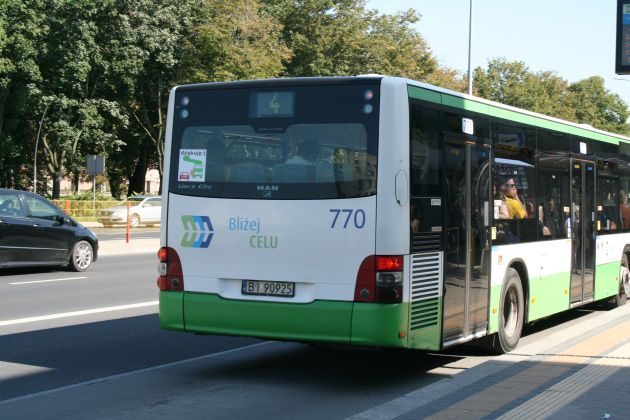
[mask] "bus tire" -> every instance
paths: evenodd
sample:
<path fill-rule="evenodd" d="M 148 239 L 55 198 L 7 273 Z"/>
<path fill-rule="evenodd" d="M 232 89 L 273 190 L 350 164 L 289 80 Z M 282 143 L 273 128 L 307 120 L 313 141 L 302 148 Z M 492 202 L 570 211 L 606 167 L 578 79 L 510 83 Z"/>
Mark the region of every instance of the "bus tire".
<path fill-rule="evenodd" d="M 630 270 L 628 262 L 628 258 L 625 253 L 622 258 L 620 269 L 620 280 L 618 293 L 614 297 L 614 306 L 618 307 L 622 306 L 626 304 L 628 294 L 630 294 Z"/>
<path fill-rule="evenodd" d="M 504 281 L 502 286 L 499 307 L 499 327 L 498 332 L 494 338 L 493 343 L 494 351 L 499 354 L 507 353 L 514 350 L 517 346 L 521 336 L 524 320 L 524 293 L 520 277 L 517 271 L 513 268 L 508 268 L 506 272 Z"/>

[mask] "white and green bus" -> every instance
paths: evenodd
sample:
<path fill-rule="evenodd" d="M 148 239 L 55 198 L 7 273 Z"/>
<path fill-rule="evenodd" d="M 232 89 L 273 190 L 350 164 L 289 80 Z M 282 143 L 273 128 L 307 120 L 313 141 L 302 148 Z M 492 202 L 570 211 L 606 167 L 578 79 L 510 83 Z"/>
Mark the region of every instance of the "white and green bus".
<path fill-rule="evenodd" d="M 159 285 L 160 322 L 163 329 L 198 333 L 237 335 L 279 340 L 437 350 L 482 337 L 500 353 L 516 348 L 524 324 L 600 299 L 624 304 L 629 290 L 630 216 L 626 194 L 630 189 L 630 139 L 613 134 L 401 78 L 377 76 L 354 77 L 273 79 L 178 86 L 170 94 L 165 152 Z M 523 210 L 518 219 L 503 218 L 505 195 L 515 187 Z"/>

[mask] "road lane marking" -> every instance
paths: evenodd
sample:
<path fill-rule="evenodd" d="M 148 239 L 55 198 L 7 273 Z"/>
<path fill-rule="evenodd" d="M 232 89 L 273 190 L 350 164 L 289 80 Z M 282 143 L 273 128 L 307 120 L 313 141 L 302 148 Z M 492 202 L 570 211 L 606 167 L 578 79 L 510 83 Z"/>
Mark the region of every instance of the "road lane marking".
<path fill-rule="evenodd" d="M 111 381 L 135 375 L 177 366 L 198 361 L 211 359 L 224 356 L 233 353 L 244 351 L 278 342 L 270 341 L 262 342 L 223 351 L 190 358 L 168 363 L 130 371 L 73 384 L 16 397 L 4 400 L 0 400 L 0 406 L 9 404 L 20 401 L 34 398 L 50 394 L 92 385 Z"/>
<path fill-rule="evenodd" d="M 44 283 L 51 282 L 66 281 L 73 280 L 86 279 L 89 277 L 85 276 L 80 276 L 82 277 L 63 278 L 57 279 L 37 280 L 33 281 L 13 282 L 7 284 L 12 285 L 20 285 L 31 284 Z"/>
<path fill-rule="evenodd" d="M 63 318 L 74 317 L 94 314 L 108 312 L 118 311 L 158 305 L 159 301 L 151 301 L 149 302 L 144 302 L 140 303 L 116 306 L 69 312 L 63 313 L 39 316 L 4 321 L 0 321 L 0 327 L 14 325 L 30 323 Z"/>

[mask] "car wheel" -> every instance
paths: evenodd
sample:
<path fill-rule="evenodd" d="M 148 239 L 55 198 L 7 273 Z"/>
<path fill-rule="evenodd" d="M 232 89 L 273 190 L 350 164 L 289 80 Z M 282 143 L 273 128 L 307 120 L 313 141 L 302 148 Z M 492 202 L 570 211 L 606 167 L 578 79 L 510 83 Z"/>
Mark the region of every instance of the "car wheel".
<path fill-rule="evenodd" d="M 134 228 L 138 227 L 140 224 L 140 217 L 136 214 L 132 214 L 130 217 L 130 226 Z"/>
<path fill-rule="evenodd" d="M 93 249 L 91 244 L 85 240 L 81 240 L 74 245 L 70 260 L 70 268 L 75 271 L 81 272 L 87 270 L 90 266 L 93 260 Z"/>

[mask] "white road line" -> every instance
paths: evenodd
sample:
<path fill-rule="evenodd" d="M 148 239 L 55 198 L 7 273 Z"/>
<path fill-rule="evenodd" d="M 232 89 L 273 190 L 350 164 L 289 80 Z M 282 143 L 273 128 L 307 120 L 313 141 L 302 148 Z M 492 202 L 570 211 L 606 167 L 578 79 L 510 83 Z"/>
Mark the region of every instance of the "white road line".
<path fill-rule="evenodd" d="M 117 311 L 131 309 L 151 306 L 158 305 L 159 301 L 152 301 L 148 302 L 144 302 L 140 303 L 92 309 L 63 313 L 40 316 L 17 319 L 14 320 L 0 321 L 0 327 L 21 324 L 30 323 L 49 320 L 63 318 L 81 316 L 107 312 Z"/>
<path fill-rule="evenodd" d="M 42 283 L 53 282 L 64 281 L 73 280 L 86 279 L 89 277 L 85 276 L 81 276 L 83 277 L 62 278 L 58 279 L 53 279 L 43 280 L 31 281 L 15 282 L 7 283 L 10 285 L 16 285 L 33 284 Z"/>
<path fill-rule="evenodd" d="M 219 357 L 229 354 L 247 350 L 271 344 L 276 342 L 270 341 L 263 342 L 241 347 L 191 358 L 150 367 L 122 373 L 78 383 L 51 389 L 31 394 L 24 395 L 5 400 L 0 400 L 0 405 L 5 405 L 19 401 L 38 397 L 58 392 L 115 380 L 138 374 L 181 365 L 197 361 Z"/>

